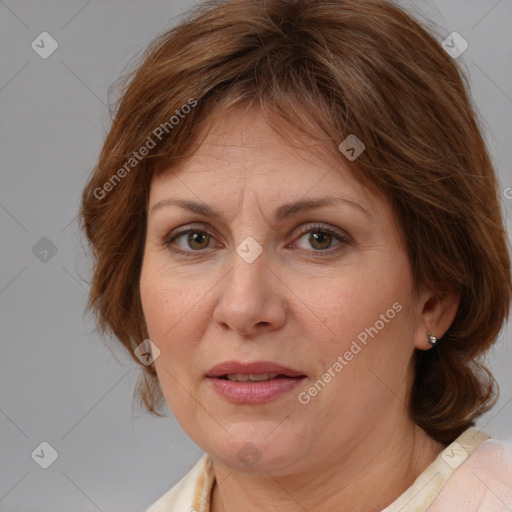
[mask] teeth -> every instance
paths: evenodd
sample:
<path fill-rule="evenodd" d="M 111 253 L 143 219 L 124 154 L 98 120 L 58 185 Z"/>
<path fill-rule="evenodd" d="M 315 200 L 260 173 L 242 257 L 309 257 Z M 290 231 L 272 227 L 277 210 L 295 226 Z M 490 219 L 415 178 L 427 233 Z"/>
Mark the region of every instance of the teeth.
<path fill-rule="evenodd" d="M 254 381 L 261 381 L 270 380 L 275 378 L 279 375 L 275 373 L 271 373 L 273 374 L 249 374 L 249 380 Z"/>
<path fill-rule="evenodd" d="M 231 381 L 245 382 L 254 381 L 263 381 L 270 380 L 275 378 L 280 374 L 274 373 L 268 373 L 264 374 L 234 374 L 226 375 L 226 378 Z"/>

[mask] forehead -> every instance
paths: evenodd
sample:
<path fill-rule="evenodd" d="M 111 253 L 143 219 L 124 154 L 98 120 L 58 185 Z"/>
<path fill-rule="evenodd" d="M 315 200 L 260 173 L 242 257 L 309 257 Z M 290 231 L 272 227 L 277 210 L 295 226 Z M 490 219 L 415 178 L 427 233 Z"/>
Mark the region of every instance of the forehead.
<path fill-rule="evenodd" d="M 340 155 L 334 145 L 320 142 L 290 126 L 285 140 L 272 128 L 259 108 L 237 108 L 213 117 L 207 131 L 198 134 L 199 147 L 191 157 L 166 171 L 154 176 L 151 189 L 150 205 L 169 195 L 207 201 L 214 196 L 225 204 L 242 189 L 266 202 L 284 201 L 312 196 L 340 194 L 364 204 L 371 211 L 375 203 L 375 196 L 355 179 L 346 159 Z"/>

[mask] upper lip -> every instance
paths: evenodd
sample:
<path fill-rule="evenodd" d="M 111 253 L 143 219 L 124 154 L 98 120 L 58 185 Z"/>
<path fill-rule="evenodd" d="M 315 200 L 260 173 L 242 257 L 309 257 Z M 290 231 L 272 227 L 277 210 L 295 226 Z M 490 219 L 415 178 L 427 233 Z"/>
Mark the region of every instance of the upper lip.
<path fill-rule="evenodd" d="M 206 376 L 209 377 L 219 377 L 234 374 L 256 374 L 275 373 L 289 377 L 306 376 L 303 372 L 272 362 L 264 361 L 257 361 L 249 363 L 243 363 L 236 361 L 226 361 L 216 365 L 209 370 Z"/>

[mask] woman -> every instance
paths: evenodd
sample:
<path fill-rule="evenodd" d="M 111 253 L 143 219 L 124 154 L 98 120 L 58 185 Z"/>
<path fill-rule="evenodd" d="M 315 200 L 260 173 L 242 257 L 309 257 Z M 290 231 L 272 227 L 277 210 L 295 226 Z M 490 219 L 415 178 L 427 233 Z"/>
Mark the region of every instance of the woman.
<path fill-rule="evenodd" d="M 147 511 L 396 511 L 508 510 L 512 505 L 512 448 L 475 428 L 475 420 L 495 403 L 497 389 L 481 358 L 495 341 L 508 313 L 511 289 L 509 257 L 497 193 L 497 179 L 468 97 L 466 80 L 454 60 L 420 24 L 392 3 L 380 0 L 234 0 L 202 5 L 186 21 L 154 41 L 125 88 L 96 168 L 83 194 L 82 221 L 96 258 L 89 305 L 97 313 L 100 329 L 113 333 L 143 368 L 138 397 L 150 412 L 157 414 L 165 399 L 182 428 L 206 452 L 190 472 Z"/>

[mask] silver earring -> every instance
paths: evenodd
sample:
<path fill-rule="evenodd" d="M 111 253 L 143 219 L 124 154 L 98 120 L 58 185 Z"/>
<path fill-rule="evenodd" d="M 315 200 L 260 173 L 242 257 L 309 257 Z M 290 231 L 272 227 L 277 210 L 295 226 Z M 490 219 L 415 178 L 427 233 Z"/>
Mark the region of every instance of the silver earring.
<path fill-rule="evenodd" d="M 438 339 L 429 332 L 427 334 L 429 338 L 429 341 L 432 346 L 435 346 L 437 344 L 438 340 Z"/>

